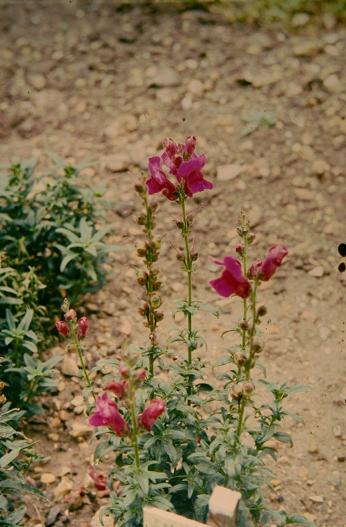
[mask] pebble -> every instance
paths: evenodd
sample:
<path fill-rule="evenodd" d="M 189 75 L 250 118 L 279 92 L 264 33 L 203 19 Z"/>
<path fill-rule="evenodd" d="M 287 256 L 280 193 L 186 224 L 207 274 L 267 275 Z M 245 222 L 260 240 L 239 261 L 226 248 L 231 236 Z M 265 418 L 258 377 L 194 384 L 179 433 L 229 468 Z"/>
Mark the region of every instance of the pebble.
<path fill-rule="evenodd" d="M 322 175 L 330 170 L 330 168 L 329 164 L 325 161 L 321 159 L 318 159 L 314 161 L 312 167 L 312 171 L 318 175 Z"/>
<path fill-rule="evenodd" d="M 320 326 L 319 332 L 320 336 L 323 341 L 327 340 L 331 333 L 331 331 L 328 327 L 324 326 L 322 326 L 321 328 Z"/>
<path fill-rule="evenodd" d="M 323 496 L 315 495 L 309 497 L 310 501 L 312 501 L 312 502 L 317 504 L 321 504 L 325 501 L 324 500 Z"/>
<path fill-rule="evenodd" d="M 84 401 L 83 396 L 79 395 L 77 395 L 71 400 L 71 404 L 76 407 L 77 407 L 84 404 Z"/>
<path fill-rule="evenodd" d="M 149 85 L 154 85 L 157 87 L 173 87 L 181 85 L 181 79 L 177 72 L 172 68 L 166 65 L 162 65 L 157 68 L 153 66 L 153 69 L 149 71 L 149 76 L 150 80 Z"/>
<path fill-rule="evenodd" d="M 292 18 L 291 23 L 294 28 L 305 26 L 310 20 L 310 15 L 306 13 L 296 13 Z"/>
<path fill-rule="evenodd" d="M 51 484 L 56 481 L 56 477 L 54 474 L 50 473 L 42 473 L 41 477 L 40 478 L 41 482 L 45 484 Z"/>
<path fill-rule="evenodd" d="M 342 90 L 342 86 L 341 82 L 339 78 L 336 74 L 332 74 L 327 77 L 323 80 L 323 84 L 327 91 L 331 93 L 338 93 Z"/>
<path fill-rule="evenodd" d="M 71 426 L 70 435 L 74 438 L 79 438 L 92 434 L 92 427 L 88 424 L 77 421 L 74 421 Z"/>
<path fill-rule="evenodd" d="M 244 168 L 244 167 L 239 164 L 227 164 L 225 165 L 221 165 L 217 167 L 217 178 L 219 181 L 223 181 L 225 182 L 230 181 L 234 179 L 243 172 Z"/>
<path fill-rule="evenodd" d="M 299 57 L 309 57 L 313 56 L 319 52 L 321 48 L 321 45 L 319 41 L 306 41 L 296 45 L 293 49 L 294 56 L 295 55 Z"/>
<path fill-rule="evenodd" d="M 316 197 L 315 196 L 314 192 L 308 189 L 301 188 L 297 188 L 293 190 L 298 199 L 302 200 L 303 201 L 310 201 L 314 199 Z"/>
<path fill-rule="evenodd" d="M 37 90 L 41 90 L 45 87 L 47 83 L 45 77 L 41 74 L 37 73 L 36 75 L 35 73 L 33 74 L 28 75 L 28 81 L 31 86 L 35 89 Z"/>
<path fill-rule="evenodd" d="M 342 429 L 340 425 L 335 425 L 333 428 L 333 433 L 336 438 L 341 438 L 342 436 Z"/>
<path fill-rule="evenodd" d="M 124 154 L 120 153 L 118 154 L 112 154 L 106 157 L 105 160 L 105 167 L 112 172 L 120 172 L 125 171 L 128 169 L 129 165 L 129 160 L 127 156 Z"/>
<path fill-rule="evenodd" d="M 318 278 L 323 276 L 324 274 L 324 270 L 322 266 L 316 266 L 308 272 L 309 275 L 313 277 L 317 277 Z"/>
<path fill-rule="evenodd" d="M 61 364 L 61 372 L 66 376 L 71 376 L 69 377 L 75 376 L 79 376 L 79 369 L 76 360 L 70 356 L 66 354 Z"/>
<path fill-rule="evenodd" d="M 73 487 L 73 483 L 72 482 L 69 478 L 65 477 L 63 477 L 61 481 L 54 490 L 54 496 L 57 500 L 58 499 L 62 498 L 71 491 Z"/>
<path fill-rule="evenodd" d="M 191 94 L 196 96 L 199 97 L 203 95 L 204 91 L 204 86 L 202 82 L 200 80 L 196 79 L 193 79 L 189 81 L 188 86 L 188 90 Z"/>

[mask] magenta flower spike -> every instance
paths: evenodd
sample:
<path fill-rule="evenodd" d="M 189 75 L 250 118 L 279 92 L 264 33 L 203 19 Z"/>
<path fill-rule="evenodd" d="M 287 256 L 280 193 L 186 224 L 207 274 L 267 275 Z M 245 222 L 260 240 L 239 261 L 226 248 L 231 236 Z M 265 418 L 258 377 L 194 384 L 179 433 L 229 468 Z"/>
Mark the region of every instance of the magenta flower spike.
<path fill-rule="evenodd" d="M 101 426 L 106 426 L 110 428 L 116 435 L 121 436 L 125 435 L 128 431 L 128 427 L 127 423 L 119 411 L 116 403 L 109 398 L 107 393 L 105 393 L 101 396 L 98 396 L 96 402 L 96 411 L 90 416 L 89 420 L 89 424 L 96 427 Z"/>
<path fill-rule="evenodd" d="M 146 430 L 150 431 L 157 420 L 160 416 L 166 409 L 166 405 L 164 401 L 160 399 L 154 399 L 149 402 L 149 406 L 145 409 L 139 418 L 141 426 L 143 426 Z"/>
<path fill-rule="evenodd" d="M 158 156 L 149 158 L 148 164 L 149 168 L 150 178 L 146 182 L 148 189 L 149 194 L 153 194 L 161 192 L 170 200 L 174 201 L 176 198 L 176 190 L 174 185 L 169 180 L 166 175 L 161 168 L 161 158 Z"/>
<path fill-rule="evenodd" d="M 215 260 L 218 265 L 224 266 L 224 270 L 220 278 L 213 280 L 209 282 L 219 295 L 224 297 L 228 297 L 232 295 L 237 295 L 244 299 L 248 297 L 251 289 L 250 282 L 243 276 L 242 271 L 241 264 L 238 260 L 231 256 L 226 256 L 223 261 Z"/>
<path fill-rule="evenodd" d="M 279 266 L 281 266 L 284 258 L 288 255 L 288 249 L 286 245 L 277 244 L 271 247 L 265 260 L 255 262 L 250 268 L 249 272 L 252 277 L 257 278 L 264 281 L 268 281 L 274 274 Z"/>

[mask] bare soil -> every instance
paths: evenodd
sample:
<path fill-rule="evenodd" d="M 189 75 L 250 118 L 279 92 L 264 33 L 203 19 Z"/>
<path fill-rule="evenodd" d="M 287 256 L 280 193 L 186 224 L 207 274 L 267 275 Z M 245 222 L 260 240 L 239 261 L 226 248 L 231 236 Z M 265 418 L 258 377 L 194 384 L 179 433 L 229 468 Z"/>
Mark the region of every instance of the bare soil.
<path fill-rule="evenodd" d="M 127 244 L 129 249 L 115 255 L 106 287 L 88 302 L 95 313 L 87 342 L 90 367 L 100 358 L 114 355 L 124 341 L 142 345 L 146 338 L 137 309 L 141 293 L 136 284 L 137 260 L 135 246 L 140 243 L 141 231 L 136 222 L 140 207 L 132 187 L 146 167 L 146 157 L 159 151 L 162 139 L 168 135 L 180 140 L 192 133 L 198 137 L 199 149 L 208 155 L 208 174 L 215 184 L 214 190 L 197 196 L 192 206 L 194 217 L 194 244 L 200 255 L 195 278 L 195 298 L 218 305 L 222 313 L 218 320 L 206 313 L 196 316 L 196 324 L 209 344 L 207 350 L 199 350 L 211 367 L 233 341 L 228 335 L 223 340 L 219 335 L 237 319 L 237 299 L 219 300 L 207 284 L 217 271 L 210 258 L 234 253 L 236 238 L 235 225 L 242 206 L 247 212 L 257 236 L 253 247 L 254 259 L 263 256 L 271 244 L 284 241 L 290 247 L 287 261 L 263 292 L 262 300 L 268 307 L 264 330 L 266 344 L 263 359 L 270 379 L 280 382 L 310 384 L 310 390 L 293 396 L 288 407 L 302 417 L 301 423 L 288 422 L 285 429 L 293 435 L 294 448 L 280 447 L 269 498 L 276 506 L 307 515 L 319 527 L 346 527 L 345 463 L 346 445 L 345 276 L 338 273 L 337 244 L 345 241 L 346 197 L 344 176 L 346 119 L 345 28 L 308 26 L 290 32 L 276 27 L 262 29 L 232 25 L 225 19 L 197 11 L 180 14 L 173 11 L 150 13 L 136 9 L 119 13 L 116 2 L 22 1 L 0 3 L 0 162 L 4 164 L 34 156 L 44 165 L 47 154 L 53 151 L 71 164 L 93 159 L 95 164 L 81 172 L 86 184 L 105 186 L 108 203 L 107 222 L 114 227 L 113 241 Z M 93 451 L 82 408 L 80 381 L 72 375 L 75 358 L 71 357 L 59 381 L 59 394 L 47 401 L 43 418 L 28 430 L 47 459 L 32 474 L 39 482 L 51 502 L 29 502 L 28 526 L 46 525 L 88 527 L 95 511 L 105 502 L 86 475 Z M 184 322 L 171 316 L 178 299 L 184 297 L 184 279 L 175 255 L 180 242 L 175 223 L 178 213 L 175 205 L 160 198 L 158 231 L 162 237 L 162 270 L 165 318 L 160 327 L 160 339 L 164 345 Z M 80 486 L 86 487 L 86 496 L 78 498 Z M 53 352 L 65 352 L 59 345 Z M 52 512 L 52 501 L 59 507 Z"/>

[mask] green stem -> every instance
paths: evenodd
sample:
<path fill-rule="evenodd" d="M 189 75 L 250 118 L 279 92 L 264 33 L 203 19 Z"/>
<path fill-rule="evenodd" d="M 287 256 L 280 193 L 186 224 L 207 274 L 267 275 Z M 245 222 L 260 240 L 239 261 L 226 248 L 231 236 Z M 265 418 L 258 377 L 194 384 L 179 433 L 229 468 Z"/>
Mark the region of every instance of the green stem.
<path fill-rule="evenodd" d="M 76 327 L 72 329 L 73 341 L 74 344 L 77 350 L 77 351 L 85 380 L 88 387 L 89 388 L 95 402 L 96 402 L 96 397 L 93 389 L 93 385 L 89 376 L 85 363 L 83 355 L 82 347 L 81 347 L 79 339 L 77 335 L 77 329 Z"/>
<path fill-rule="evenodd" d="M 254 357 L 254 339 L 256 332 L 257 315 L 256 308 L 256 302 L 257 284 L 257 280 L 255 280 L 254 287 L 252 293 L 252 323 L 250 331 L 249 352 L 249 357 L 245 368 L 246 378 L 248 381 L 250 378 L 250 374 Z"/>
<path fill-rule="evenodd" d="M 238 405 L 238 414 L 239 412 L 238 423 L 236 432 L 236 436 L 239 443 L 243 425 L 244 414 L 245 408 L 245 400 L 243 397 Z"/>
<path fill-rule="evenodd" d="M 138 442 L 138 432 L 136 415 L 135 411 L 134 396 L 132 388 L 130 390 L 130 412 L 132 424 L 132 444 L 134 451 L 134 455 L 136 467 L 137 474 L 141 473 L 140 472 L 140 462 Z"/>

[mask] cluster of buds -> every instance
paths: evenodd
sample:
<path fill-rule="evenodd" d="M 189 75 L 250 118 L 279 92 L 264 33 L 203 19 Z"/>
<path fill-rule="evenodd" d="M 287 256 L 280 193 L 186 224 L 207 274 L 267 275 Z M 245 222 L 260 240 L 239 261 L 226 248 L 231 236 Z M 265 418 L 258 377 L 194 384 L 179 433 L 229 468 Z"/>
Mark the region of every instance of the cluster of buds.
<path fill-rule="evenodd" d="M 233 385 L 232 386 L 229 393 L 229 399 L 233 401 L 239 401 L 243 398 L 250 398 L 255 388 L 254 384 L 250 381 L 243 381 Z"/>
<path fill-rule="evenodd" d="M 78 319 L 76 311 L 72 308 L 70 308 L 69 303 L 67 299 L 65 299 L 61 309 L 64 313 L 64 320 L 60 320 L 56 322 L 55 326 L 58 332 L 61 336 L 66 337 L 70 335 L 74 331 L 76 331 L 78 338 L 81 339 L 85 337 L 88 331 L 89 325 L 89 320 L 85 315 Z"/>
<path fill-rule="evenodd" d="M 157 325 L 163 318 L 163 313 L 159 311 L 161 304 L 161 298 L 159 292 L 161 285 L 159 278 L 159 271 L 154 266 L 159 257 L 160 247 L 160 240 L 154 239 L 153 232 L 155 225 L 155 216 L 156 204 L 149 204 L 147 190 L 144 185 L 136 185 L 135 188 L 143 203 L 144 207 L 144 213 L 138 217 L 138 223 L 143 226 L 143 230 L 146 237 L 146 241 L 144 245 L 137 249 L 138 256 L 144 260 L 146 270 L 138 274 L 137 281 L 144 289 L 144 301 L 143 305 L 140 309 L 140 313 L 145 319 L 145 326 L 149 328 L 150 332 L 150 338 L 153 345 L 157 344 L 155 333 Z"/>
<path fill-rule="evenodd" d="M 159 417 L 165 410 L 166 406 L 164 401 L 160 399 L 149 400 L 146 407 L 140 415 L 135 416 L 135 393 L 146 378 L 146 371 L 142 368 L 134 370 L 125 363 L 121 363 L 119 367 L 119 380 L 112 380 L 106 387 L 106 391 L 96 399 L 96 409 L 89 419 L 89 424 L 96 427 L 107 427 L 118 436 L 132 436 L 134 432 L 137 432 L 137 427 L 150 431 Z M 116 400 L 111 399 L 107 392 L 111 393 L 115 396 Z M 133 422 L 134 417 L 137 420 Z"/>

